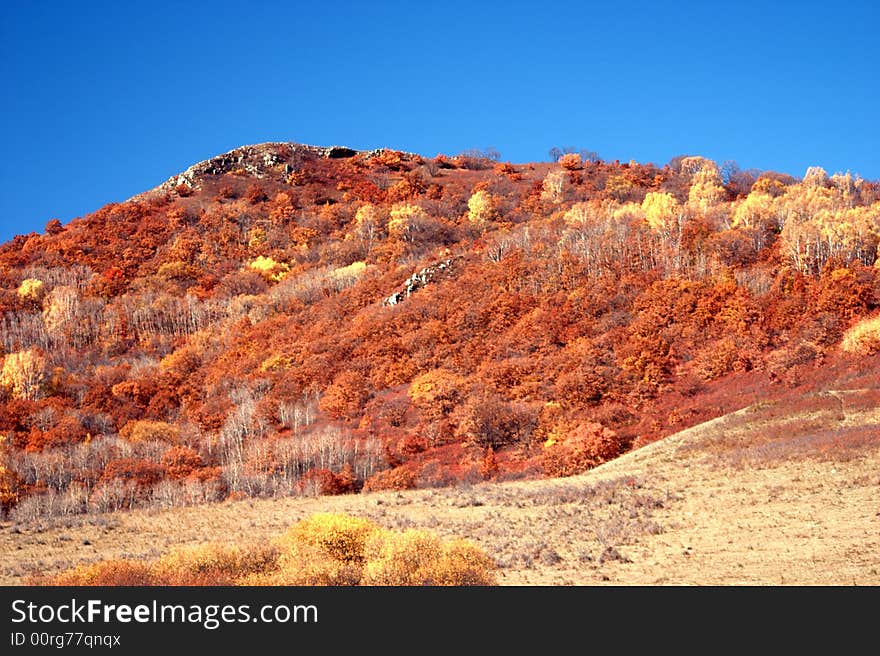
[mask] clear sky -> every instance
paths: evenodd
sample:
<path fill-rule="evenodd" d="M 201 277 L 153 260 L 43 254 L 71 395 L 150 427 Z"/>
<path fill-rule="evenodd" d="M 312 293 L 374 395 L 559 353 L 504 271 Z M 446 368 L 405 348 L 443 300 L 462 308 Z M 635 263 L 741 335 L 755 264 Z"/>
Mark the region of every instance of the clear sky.
<path fill-rule="evenodd" d="M 275 140 L 360 148 L 391 147 L 431 155 L 492 146 L 511 162 L 545 160 L 550 146 L 570 145 L 596 151 L 606 160 L 666 162 L 675 155 L 692 154 L 800 175 L 813 163 L 832 172 L 850 170 L 872 180 L 880 177 L 880 45 L 877 1 L 612 2 L 458 2 L 379 2 L 226 2 L 41 1 L 1 3 L 0 49 L 2 157 L 0 161 L 0 239 L 42 228 L 51 217 L 66 221 L 153 187 L 191 164 L 240 145 Z"/>

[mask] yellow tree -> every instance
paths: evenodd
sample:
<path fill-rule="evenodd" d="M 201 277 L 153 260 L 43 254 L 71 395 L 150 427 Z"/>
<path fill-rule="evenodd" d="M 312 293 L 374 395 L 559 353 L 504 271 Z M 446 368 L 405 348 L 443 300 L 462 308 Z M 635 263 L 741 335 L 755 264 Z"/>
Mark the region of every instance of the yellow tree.
<path fill-rule="evenodd" d="M 713 161 L 707 158 L 700 156 L 689 156 L 681 159 L 680 166 L 680 170 L 682 174 L 691 177 L 701 171 L 713 171 L 718 172 L 717 164 Z"/>
<path fill-rule="evenodd" d="M 414 243 L 423 226 L 427 223 L 429 218 L 424 209 L 417 205 L 406 203 L 401 204 L 397 204 L 391 209 L 387 229 L 389 236 L 404 242 Z"/>
<path fill-rule="evenodd" d="M 358 208 L 354 218 L 354 233 L 357 238 L 366 243 L 368 248 L 371 248 L 373 243 L 378 237 L 381 227 L 381 216 L 379 211 L 374 204 L 367 203 Z"/>
<path fill-rule="evenodd" d="M 835 174 L 829 178 L 830 185 L 836 189 L 839 196 L 844 205 L 848 208 L 854 207 L 858 203 L 861 189 L 864 185 L 864 181 L 857 176 L 854 177 L 849 171 L 845 174 Z"/>
<path fill-rule="evenodd" d="M 46 381 L 47 364 L 45 359 L 36 348 L 10 354 L 5 358 L 0 376 L 0 385 L 8 388 L 14 397 L 29 400 L 35 400 L 40 397 L 43 385 Z"/>
<path fill-rule="evenodd" d="M 661 192 L 649 192 L 645 197 L 641 206 L 646 222 L 654 238 L 649 241 L 651 252 L 651 259 L 655 261 L 663 261 L 666 269 L 677 271 L 682 267 L 682 252 L 681 245 L 685 214 L 684 209 L 672 194 Z"/>
<path fill-rule="evenodd" d="M 641 241 L 645 216 L 640 204 L 631 202 L 622 204 L 612 200 L 575 203 L 563 216 L 566 228 L 560 241 L 560 246 L 580 259 L 585 265 L 589 272 L 597 272 L 602 269 L 616 269 L 634 264 L 640 253 L 644 255 Z M 640 258 L 638 264 L 650 267 Z"/>
<path fill-rule="evenodd" d="M 716 166 L 713 164 L 701 169 L 694 174 L 691 179 L 691 185 L 689 190 L 688 205 L 692 208 L 704 214 L 713 208 L 725 198 L 725 192 L 720 174 Z"/>
<path fill-rule="evenodd" d="M 69 286 L 57 286 L 46 296 L 43 306 L 43 320 L 46 330 L 53 339 L 59 341 L 69 337 L 74 333 L 74 329 L 80 315 L 80 301 L 79 294 L 76 288 Z"/>
<path fill-rule="evenodd" d="M 470 224 L 479 230 L 485 230 L 488 224 L 492 221 L 498 218 L 497 199 L 484 190 L 479 190 L 472 195 L 468 201 L 468 211 L 467 218 Z"/>
<path fill-rule="evenodd" d="M 542 183 L 542 199 L 550 202 L 554 204 L 561 204 L 566 200 L 570 192 L 571 186 L 568 173 L 563 170 L 552 171 L 546 175 Z"/>
<path fill-rule="evenodd" d="M 880 207 L 877 202 L 870 206 L 853 206 L 854 200 L 846 183 L 830 184 L 824 171 L 818 167 L 810 167 L 802 183 L 789 187 L 785 194 L 774 201 L 778 208 L 777 215 L 781 230 L 780 238 L 783 250 L 794 267 L 806 274 L 817 274 L 829 258 L 839 258 L 846 262 L 857 259 L 869 265 L 875 252 L 880 224 Z"/>
<path fill-rule="evenodd" d="M 277 282 L 284 278 L 289 272 L 290 267 L 287 264 L 278 262 L 271 258 L 260 255 L 248 264 L 248 268 L 264 277 L 268 282 Z"/>
<path fill-rule="evenodd" d="M 828 176 L 826 172 L 822 167 L 816 166 L 812 166 L 806 170 L 803 180 L 803 185 L 807 187 L 823 187 L 827 185 L 828 181 Z"/>
<path fill-rule="evenodd" d="M 775 209 L 774 198 L 765 192 L 753 190 L 744 200 L 738 203 L 734 211 L 732 224 L 732 228 L 746 228 L 768 226 L 772 225 L 775 215 Z"/>
<path fill-rule="evenodd" d="M 682 207 L 672 194 L 661 192 L 648 192 L 642 203 L 642 209 L 645 215 L 645 220 L 651 229 L 662 233 L 669 234 L 678 227 L 682 217 Z"/>

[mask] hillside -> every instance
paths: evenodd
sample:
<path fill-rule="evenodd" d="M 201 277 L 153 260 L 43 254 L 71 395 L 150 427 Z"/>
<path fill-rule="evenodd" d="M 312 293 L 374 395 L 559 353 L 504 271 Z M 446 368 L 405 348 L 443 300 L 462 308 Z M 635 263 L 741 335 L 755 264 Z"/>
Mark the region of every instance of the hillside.
<path fill-rule="evenodd" d="M 876 558 L 880 543 L 880 423 L 877 391 L 853 387 L 804 397 L 791 395 L 774 403 L 760 403 L 685 430 L 580 475 L 563 479 L 481 484 L 423 491 L 383 492 L 331 497 L 235 501 L 192 508 L 129 512 L 5 526 L 0 531 L 0 552 L 8 555 L 0 572 L 0 584 L 21 584 L 34 575 L 50 575 L 74 565 L 109 558 L 154 558 L 180 545 L 200 545 L 206 542 L 248 544 L 279 534 L 291 524 L 316 512 L 335 511 L 369 518 L 388 528 L 426 528 L 448 537 L 464 537 L 479 544 L 500 566 L 498 581 L 503 584 L 879 584 L 880 572 Z M 872 374 L 850 381 L 853 386 L 863 384 Z"/>
<path fill-rule="evenodd" d="M 664 165 L 604 162 L 589 154 L 559 153 L 558 161 L 527 164 L 496 162 L 492 152 L 430 157 L 409 153 L 273 143 L 243 147 L 195 165 L 152 190 L 65 224 L 50 220 L 43 234 L 22 235 L 0 247 L 0 509 L 12 522 L 81 521 L 77 516 L 131 509 L 161 509 L 218 502 L 422 488 L 427 499 L 442 487 L 576 475 L 701 422 L 753 405 L 849 389 L 840 382 L 863 376 L 862 389 L 874 389 L 880 338 L 880 184 L 812 167 L 801 180 L 773 172 L 748 171 L 693 155 Z"/>

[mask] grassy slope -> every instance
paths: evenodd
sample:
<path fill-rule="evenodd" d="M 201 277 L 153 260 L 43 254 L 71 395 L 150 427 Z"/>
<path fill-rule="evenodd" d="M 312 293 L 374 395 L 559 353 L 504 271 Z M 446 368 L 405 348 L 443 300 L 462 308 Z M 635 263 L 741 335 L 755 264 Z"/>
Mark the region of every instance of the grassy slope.
<path fill-rule="evenodd" d="M 150 557 L 177 545 L 210 541 L 244 541 L 276 535 L 295 521 L 316 511 L 332 510 L 370 517 L 389 527 L 426 527 L 446 536 L 466 536 L 484 547 L 502 565 L 500 581 L 507 584 L 796 584 L 880 584 L 880 421 L 877 390 L 831 392 L 756 405 L 700 425 L 640 449 L 581 476 L 565 479 L 477 485 L 470 487 L 309 499 L 249 500 L 147 513 L 142 511 L 60 520 L 50 525 L 4 525 L 0 531 L 0 584 L 23 584 L 30 572 L 52 572 L 85 561 L 117 556 Z"/>

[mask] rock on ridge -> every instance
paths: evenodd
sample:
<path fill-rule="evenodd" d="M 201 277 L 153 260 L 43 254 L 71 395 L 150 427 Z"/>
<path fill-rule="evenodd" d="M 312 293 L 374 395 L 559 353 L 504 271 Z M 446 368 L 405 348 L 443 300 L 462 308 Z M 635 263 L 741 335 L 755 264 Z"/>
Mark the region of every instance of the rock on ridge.
<path fill-rule="evenodd" d="M 361 156 L 367 159 L 378 155 L 387 149 L 358 150 L 344 146 L 318 146 L 287 142 L 268 142 L 259 144 L 242 146 L 227 152 L 197 163 L 180 173 L 171 177 L 151 191 L 165 192 L 174 190 L 183 184 L 194 190 L 199 188 L 201 179 L 205 176 L 220 175 L 237 171 L 254 178 L 263 178 L 276 175 L 284 177 L 296 171 L 308 160 L 321 159 L 340 159 Z M 416 157 L 411 153 L 404 153 L 410 157 Z"/>

